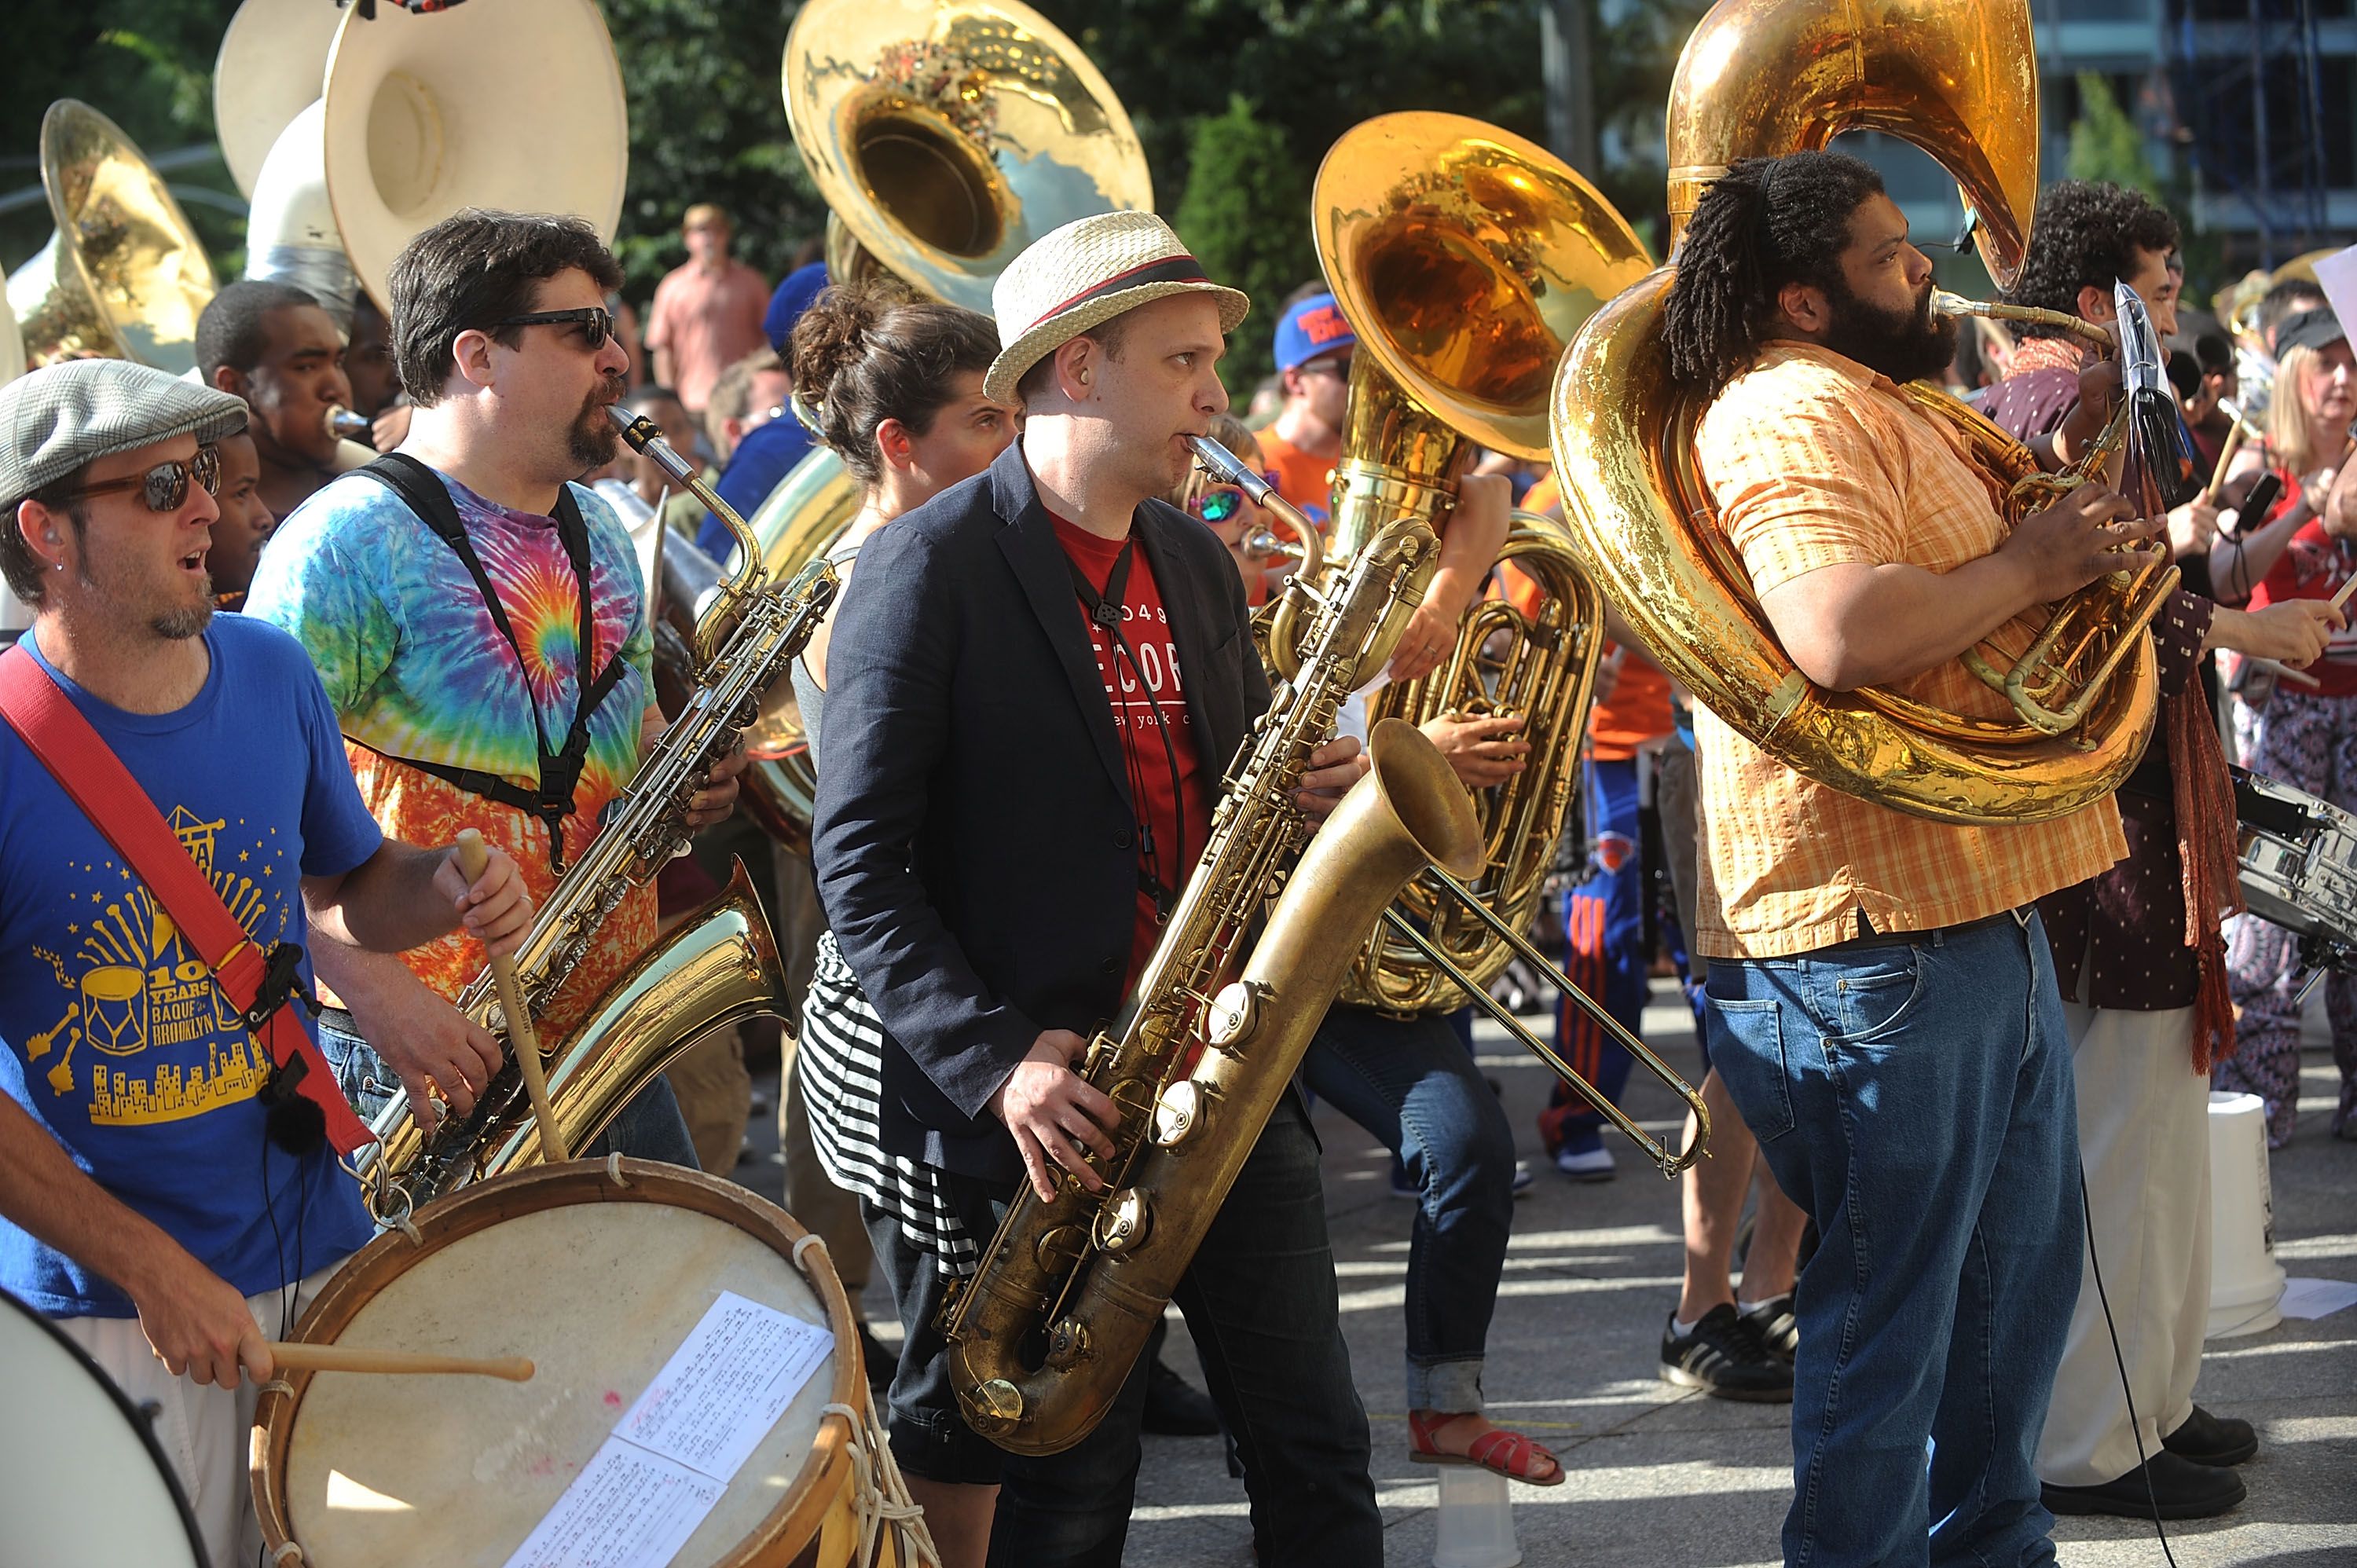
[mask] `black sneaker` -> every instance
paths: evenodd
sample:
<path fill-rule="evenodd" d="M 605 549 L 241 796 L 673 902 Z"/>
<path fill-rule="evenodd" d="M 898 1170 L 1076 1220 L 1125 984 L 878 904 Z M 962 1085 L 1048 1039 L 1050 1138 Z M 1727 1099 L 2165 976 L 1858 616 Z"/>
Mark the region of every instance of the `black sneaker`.
<path fill-rule="evenodd" d="M 1207 1436 L 1218 1434 L 1221 1429 L 1215 1407 L 1208 1396 L 1192 1386 L 1157 1358 L 1149 1368 L 1147 1388 L 1141 1421 L 1141 1430 L 1151 1434 L 1179 1436 Z"/>
<path fill-rule="evenodd" d="M 2199 1465 L 2227 1467 L 2239 1465 L 2254 1457 L 2259 1448 L 2254 1427 L 2246 1421 L 2215 1416 L 2196 1405 L 2184 1423 L 2162 1439 L 2166 1451 Z"/>
<path fill-rule="evenodd" d="M 1723 1303 L 1710 1310 L 1687 1336 L 1677 1335 L 1674 1315 L 1662 1340 L 1660 1375 L 1664 1382 L 1700 1389 L 1712 1397 L 1752 1402 L 1790 1402 L 1792 1398 L 1792 1369 L 1774 1356 L 1761 1341 L 1756 1329 L 1740 1316 L 1733 1305 Z"/>
<path fill-rule="evenodd" d="M 2180 1520 L 2216 1517 L 2240 1505 L 2247 1496 L 2244 1482 L 2229 1470 L 2204 1466 L 2165 1450 L 2152 1455 L 2147 1464 L 2111 1482 L 2093 1487 L 2041 1486 L 2044 1505 L 2056 1515 L 2104 1514 L 2133 1519 Z"/>
<path fill-rule="evenodd" d="M 1798 1330 L 1792 1293 L 1786 1294 L 1759 1304 L 1740 1315 L 1755 1331 L 1769 1352 L 1788 1367 L 1793 1363 L 1797 1352 Z"/>

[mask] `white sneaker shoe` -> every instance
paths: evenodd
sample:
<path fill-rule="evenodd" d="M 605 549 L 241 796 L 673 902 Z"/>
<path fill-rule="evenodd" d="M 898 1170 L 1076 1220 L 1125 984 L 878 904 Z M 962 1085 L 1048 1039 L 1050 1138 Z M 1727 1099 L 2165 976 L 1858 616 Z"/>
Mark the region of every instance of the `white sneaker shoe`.
<path fill-rule="evenodd" d="M 1573 1181 L 1587 1183 L 1597 1183 L 1615 1179 L 1615 1161 L 1610 1149 L 1600 1146 L 1591 1150 L 1577 1153 L 1566 1147 L 1555 1155 L 1555 1165 L 1558 1171 Z"/>

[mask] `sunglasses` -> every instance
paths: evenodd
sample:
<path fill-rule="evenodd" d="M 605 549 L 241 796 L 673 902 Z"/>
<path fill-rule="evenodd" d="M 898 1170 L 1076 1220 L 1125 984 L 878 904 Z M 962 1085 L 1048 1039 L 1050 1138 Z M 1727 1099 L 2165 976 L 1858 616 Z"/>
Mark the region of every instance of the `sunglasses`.
<path fill-rule="evenodd" d="M 141 489 L 146 509 L 154 513 L 167 514 L 178 510 L 185 501 L 191 478 L 210 495 L 219 494 L 220 458 L 216 447 L 204 444 L 190 462 L 169 461 L 137 475 L 81 487 L 71 492 L 74 499 L 135 489 Z"/>
<path fill-rule="evenodd" d="M 1233 520 L 1242 510 L 1245 499 L 1240 488 L 1225 485 L 1209 487 L 1193 500 L 1191 509 L 1202 521 L 1211 524 L 1220 524 Z"/>
<path fill-rule="evenodd" d="M 493 325 L 500 328 L 535 325 L 578 325 L 585 346 L 592 351 L 601 349 L 614 333 L 614 317 L 603 307 L 584 307 L 524 314 L 503 318 Z"/>

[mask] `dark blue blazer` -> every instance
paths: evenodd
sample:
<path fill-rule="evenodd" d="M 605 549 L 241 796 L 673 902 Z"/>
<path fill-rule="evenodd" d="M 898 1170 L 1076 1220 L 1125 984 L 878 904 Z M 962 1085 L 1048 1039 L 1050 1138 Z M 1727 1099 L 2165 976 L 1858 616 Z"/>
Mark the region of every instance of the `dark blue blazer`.
<path fill-rule="evenodd" d="M 1138 871 L 1135 821 L 1119 740 L 1068 565 L 1017 443 L 985 471 L 895 521 L 866 542 L 832 629 L 813 846 L 815 883 L 833 931 L 888 1031 L 879 1121 L 888 1151 L 974 1176 L 1012 1181 L 1022 1175 L 1015 1146 L 986 1101 L 1048 1027 L 1088 1034 L 1115 1015 L 1134 928 Z M 1156 577 L 1181 661 L 1189 722 L 1206 773 L 1222 773 L 1270 700 L 1233 559 L 1204 524 L 1156 499 L 1136 510 L 1133 532 Z"/>

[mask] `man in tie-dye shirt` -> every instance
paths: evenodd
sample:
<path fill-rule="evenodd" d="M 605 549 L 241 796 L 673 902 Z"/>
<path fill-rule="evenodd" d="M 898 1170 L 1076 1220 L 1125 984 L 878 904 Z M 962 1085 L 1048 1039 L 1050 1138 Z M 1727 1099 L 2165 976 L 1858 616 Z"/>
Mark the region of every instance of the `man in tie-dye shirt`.
<path fill-rule="evenodd" d="M 446 220 L 414 239 L 391 268 L 393 340 L 403 383 L 416 411 L 401 453 L 416 461 L 404 475 L 451 538 L 372 472 L 344 476 L 295 511 L 266 550 L 247 610 L 289 629 L 306 645 L 336 706 L 361 796 L 388 834 L 434 845 L 473 825 L 514 857 L 541 903 L 596 832 L 600 811 L 624 790 L 662 720 L 653 703 L 647 598 L 629 537 L 605 501 L 575 478 L 612 460 L 617 437 L 605 408 L 621 397 L 628 363 L 603 306 L 621 274 L 592 228 L 576 220 L 475 211 Z M 350 949 L 318 953 L 319 979 L 339 1005 L 322 1019 L 321 1043 L 364 1115 L 380 1110 L 399 1079 L 413 1110 L 430 1115 L 429 1081 L 463 1115 L 501 1059 L 499 1046 L 450 1005 L 479 965 L 453 940 L 384 961 Z M 541 1021 L 544 1039 L 561 1034 L 655 938 L 652 886 L 634 890 L 607 917 L 597 943 Z M 658 1079 L 593 1147 L 693 1165 L 694 1153 L 670 1090 Z M 741 757 L 721 766 L 689 817 L 694 827 L 722 819 L 733 806 Z"/>

